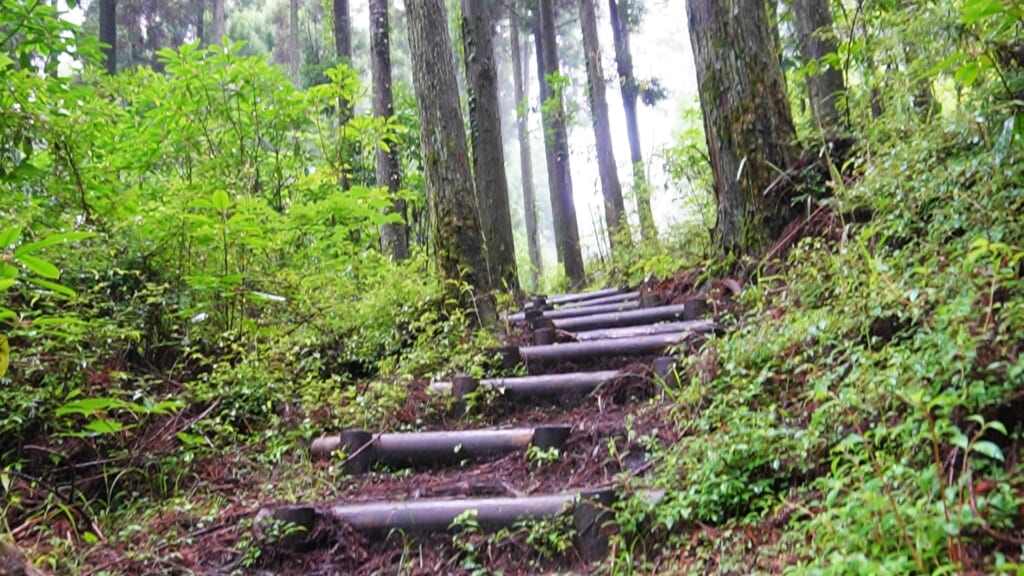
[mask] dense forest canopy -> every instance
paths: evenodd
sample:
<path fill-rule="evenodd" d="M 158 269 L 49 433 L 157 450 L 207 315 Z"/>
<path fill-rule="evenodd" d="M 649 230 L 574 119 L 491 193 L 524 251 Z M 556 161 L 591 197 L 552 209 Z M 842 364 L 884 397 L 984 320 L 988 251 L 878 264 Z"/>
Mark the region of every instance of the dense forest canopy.
<path fill-rule="evenodd" d="M 495 352 L 524 345 L 543 327 L 559 345 L 580 337 L 550 325 L 516 323 L 514 312 L 533 296 L 604 286 L 699 301 L 715 329 L 690 348 L 678 345 L 674 383 L 622 417 L 618 391 L 598 405 L 622 420 L 579 466 L 614 463 L 621 471 L 605 482 L 631 494 L 606 507 L 615 525 L 601 569 L 614 573 L 1020 573 L 1024 528 L 1024 359 L 1024 7 L 1012 0 L 501 0 L 91 0 L 0 0 L 0 575 L 32 573 L 27 560 L 56 574 L 241 573 L 256 569 L 413 573 L 406 552 L 457 574 L 588 569 L 564 517 L 485 535 L 470 517 L 445 544 L 361 540 L 343 527 L 309 535 L 307 550 L 289 545 L 290 529 L 256 518 L 263 502 L 329 501 L 351 485 L 342 472 L 354 455 L 314 464 L 305 446 L 325 430 L 436 430 L 443 424 L 480 425 L 502 418 L 500 395 L 472 395 L 469 405 L 427 395 L 433 381 L 523 375 Z M 568 462 L 532 446 L 522 465 L 531 475 Z M 339 534 L 362 544 L 336 556 Z"/>

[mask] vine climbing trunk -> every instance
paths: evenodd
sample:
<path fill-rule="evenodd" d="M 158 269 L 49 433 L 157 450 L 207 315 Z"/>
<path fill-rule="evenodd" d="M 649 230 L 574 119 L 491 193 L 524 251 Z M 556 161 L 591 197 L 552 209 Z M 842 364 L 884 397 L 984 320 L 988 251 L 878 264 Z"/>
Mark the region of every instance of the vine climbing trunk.
<path fill-rule="evenodd" d="M 628 241 L 628 232 L 624 233 L 626 226 L 624 202 L 611 139 L 609 117 L 601 59 L 601 53 L 596 21 L 594 0 L 579 0 L 579 9 L 588 81 L 588 90 L 602 193 L 604 202 L 604 211 L 610 246 L 613 254 L 617 251 L 622 241 Z"/>
<path fill-rule="evenodd" d="M 387 0 L 370 0 L 369 7 L 370 18 L 371 66 L 374 116 L 381 119 L 393 118 L 394 114 L 390 46 L 390 26 Z M 407 209 L 405 200 L 398 196 L 401 175 L 397 144 L 393 142 L 386 148 L 378 147 L 376 154 L 376 181 L 378 186 L 386 186 L 391 198 L 391 206 L 388 212 L 396 216 L 399 221 L 385 223 L 381 229 L 381 250 L 396 260 L 406 259 L 409 255 L 408 228 L 406 223 Z"/>
<path fill-rule="evenodd" d="M 483 236 L 486 242 L 491 285 L 495 288 L 502 288 L 515 292 L 519 287 L 504 161 L 497 77 L 491 30 L 492 24 L 486 0 L 462 0 L 462 26 L 467 84 L 473 171 Z"/>
<path fill-rule="evenodd" d="M 556 229 L 561 228 L 561 240 L 557 248 L 562 257 L 562 263 L 566 277 L 572 287 L 582 286 L 585 280 L 584 268 L 573 195 L 573 184 L 571 174 L 563 97 L 561 87 L 553 90 L 548 82 L 547 87 L 548 98 L 542 107 L 545 129 L 545 141 L 550 146 L 554 165 L 554 180 L 549 183 L 553 206 L 558 205 L 558 218 L 555 222 Z M 539 14 L 542 42 L 544 79 L 559 77 L 559 70 L 556 31 L 554 16 L 553 0 L 539 0 Z"/>
<path fill-rule="evenodd" d="M 774 183 L 781 169 L 788 168 L 795 156 L 795 133 L 781 69 L 776 55 L 763 0 L 687 0 L 687 13 L 709 154 L 713 171 L 718 210 L 715 239 L 723 253 L 757 257 L 781 231 L 794 214 L 789 200 Z"/>
<path fill-rule="evenodd" d="M 420 142 L 427 187 L 427 199 L 432 245 L 437 269 L 461 303 L 474 311 L 480 324 L 487 326 L 497 326 L 496 307 L 489 293 L 490 288 L 485 248 L 470 168 L 447 17 L 444 0 L 417 0 L 406 4 L 415 94 L 421 124 Z M 468 289 L 462 289 L 463 283 L 468 284 Z"/>
<path fill-rule="evenodd" d="M 531 268 L 528 275 L 530 289 L 537 289 L 539 275 L 543 273 L 543 265 L 541 256 L 538 231 L 535 192 L 533 180 L 533 166 L 529 140 L 528 117 L 529 110 L 526 85 L 529 75 L 524 69 L 523 61 L 528 60 L 529 44 L 520 42 L 518 17 L 513 11 L 510 15 L 510 37 L 517 132 L 519 149 L 525 226 L 526 230 L 528 253 Z"/>
<path fill-rule="evenodd" d="M 609 13 L 612 28 L 618 79 L 626 123 L 633 175 L 633 183 L 642 237 L 645 241 L 653 241 L 658 236 L 654 222 L 650 196 L 650 189 L 647 181 L 639 135 L 637 111 L 637 102 L 639 94 L 639 86 L 634 74 L 630 41 L 628 10 L 628 3 L 632 0 L 609 0 Z"/>

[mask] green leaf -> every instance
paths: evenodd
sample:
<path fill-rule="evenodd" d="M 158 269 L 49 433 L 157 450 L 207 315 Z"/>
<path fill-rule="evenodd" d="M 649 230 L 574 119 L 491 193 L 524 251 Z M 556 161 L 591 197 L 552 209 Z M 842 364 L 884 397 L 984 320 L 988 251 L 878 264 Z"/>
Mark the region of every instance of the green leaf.
<path fill-rule="evenodd" d="M 954 76 L 955 81 L 960 84 L 966 86 L 970 86 L 974 84 L 979 74 L 981 67 L 977 61 L 970 61 L 961 66 L 956 72 Z"/>
<path fill-rule="evenodd" d="M 120 423 L 116 421 L 104 419 L 97 419 L 88 423 L 85 427 L 86 430 L 99 434 L 108 434 L 123 431 L 125 427 Z"/>
<path fill-rule="evenodd" d="M 10 357 L 10 349 L 8 340 L 5 335 L 0 335 L 0 378 L 3 378 L 8 370 Z"/>
<path fill-rule="evenodd" d="M 0 248 L 3 248 L 14 243 L 20 235 L 21 231 L 21 227 L 15 227 L 0 231 Z"/>
<path fill-rule="evenodd" d="M 33 284 L 45 289 L 50 290 L 58 294 L 71 298 L 76 297 L 76 292 L 73 290 L 61 284 L 38 278 L 29 278 L 28 281 Z"/>
<path fill-rule="evenodd" d="M 983 19 L 1006 11 L 1000 0 L 969 0 L 963 4 L 961 11 L 961 22 L 968 25 L 973 24 Z"/>
<path fill-rule="evenodd" d="M 16 281 L 12 278 L 0 278 L 0 292 L 4 291 L 14 285 Z"/>
<path fill-rule="evenodd" d="M 220 212 L 227 212 L 230 207 L 230 199 L 226 191 L 222 190 L 217 190 L 213 195 L 211 201 L 213 207 Z"/>
<path fill-rule="evenodd" d="M 972 452 L 976 452 L 1001 462 L 1005 460 L 1001 449 L 993 442 L 983 440 L 974 443 L 971 448 Z"/>
<path fill-rule="evenodd" d="M 14 256 L 17 258 L 24 254 L 33 253 L 43 248 L 60 244 L 67 242 L 71 242 L 95 236 L 95 233 L 85 232 L 68 232 L 70 233 L 54 234 L 49 236 L 42 240 L 22 245 L 15 249 Z"/>
<path fill-rule="evenodd" d="M 76 414 L 91 416 L 103 411 L 120 408 L 124 406 L 124 402 L 115 398 L 107 397 L 102 397 L 98 398 L 90 398 L 68 402 L 56 409 L 55 416 L 62 416 Z"/>
<path fill-rule="evenodd" d="M 60 271 L 52 264 L 40 258 L 26 254 L 15 258 L 23 265 L 34 273 L 49 279 L 57 279 L 60 275 Z"/>

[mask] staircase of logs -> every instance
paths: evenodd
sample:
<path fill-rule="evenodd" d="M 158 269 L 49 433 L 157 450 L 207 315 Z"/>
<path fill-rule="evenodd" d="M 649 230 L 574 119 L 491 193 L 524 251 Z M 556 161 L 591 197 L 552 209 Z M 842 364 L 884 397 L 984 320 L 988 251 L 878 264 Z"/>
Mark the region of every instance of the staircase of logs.
<path fill-rule="evenodd" d="M 586 363 L 589 358 L 621 358 L 624 365 L 632 359 L 657 357 L 651 368 L 665 386 L 673 382 L 675 358 L 663 354 L 686 340 L 698 339 L 717 329 L 714 322 L 701 318 L 705 308 L 699 299 L 667 306 L 659 302 L 657 295 L 619 289 L 606 289 L 591 292 L 532 298 L 522 311 L 507 316 L 509 323 L 527 323 L 533 338 L 531 345 L 502 348 L 504 367 L 525 366 L 526 376 L 481 379 L 460 376 L 430 385 L 434 392 L 453 395 L 462 410 L 465 397 L 480 389 L 499 389 L 507 400 L 529 404 L 556 403 L 561 397 L 586 395 L 617 376 L 618 370 L 554 373 L 549 368 L 564 362 Z M 522 520 L 550 518 L 571 513 L 576 530 L 578 551 L 585 561 L 601 560 L 608 550 L 603 526 L 616 520 L 610 506 L 622 495 L 617 487 L 598 486 L 559 493 L 487 498 L 397 498 L 393 501 L 371 502 L 313 503 L 282 506 L 261 510 L 260 518 L 271 517 L 312 529 L 320 516 L 328 515 L 369 536 L 382 536 L 397 530 L 409 535 L 448 531 L 456 519 L 468 511 L 475 510 L 475 519 L 482 530 L 495 531 Z M 317 438 L 310 447 L 314 457 L 323 457 L 337 450 L 345 450 L 344 472 L 355 475 L 366 473 L 376 463 L 392 468 L 420 466 L 466 465 L 534 447 L 562 449 L 573 433 L 575 422 L 554 422 L 530 428 L 391 433 L 363 430 L 347 430 Z M 652 492 L 643 496 L 656 500 L 662 495 Z"/>

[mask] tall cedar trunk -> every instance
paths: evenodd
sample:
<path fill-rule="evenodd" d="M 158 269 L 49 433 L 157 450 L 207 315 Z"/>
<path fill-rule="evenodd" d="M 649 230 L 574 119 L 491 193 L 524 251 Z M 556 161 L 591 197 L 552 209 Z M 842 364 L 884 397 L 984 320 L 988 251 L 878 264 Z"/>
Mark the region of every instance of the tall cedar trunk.
<path fill-rule="evenodd" d="M 845 127 L 836 105 L 845 95 L 845 87 L 842 72 L 838 67 L 826 64 L 823 58 L 837 51 L 832 28 L 833 22 L 828 0 L 793 0 L 791 5 L 803 63 L 818 62 L 818 71 L 806 77 L 809 99 L 813 117 L 826 139 L 832 139 L 844 131 Z"/>
<path fill-rule="evenodd" d="M 212 0 L 212 20 L 211 39 L 210 43 L 221 44 L 226 33 L 226 27 L 225 0 Z"/>
<path fill-rule="evenodd" d="M 374 115 L 378 118 L 391 118 L 394 114 L 390 49 L 390 31 L 388 9 L 388 0 L 370 0 L 369 7 L 370 14 L 371 58 Z M 396 196 L 400 186 L 400 166 L 396 144 L 391 143 L 387 150 L 379 146 L 376 155 L 376 179 L 378 186 L 386 186 L 391 194 L 392 204 L 389 212 L 400 216 L 401 221 L 383 224 L 381 231 L 381 244 L 382 250 L 396 260 L 408 259 L 409 254 L 408 231 L 406 223 L 406 201 Z M 336 10 L 339 2 L 335 1 Z"/>
<path fill-rule="evenodd" d="M 99 7 L 99 34 L 101 42 L 108 45 L 108 47 L 103 48 L 105 66 L 107 73 L 113 75 L 117 73 L 117 40 L 116 17 L 116 0 L 100 0 Z"/>
<path fill-rule="evenodd" d="M 289 73 L 293 81 L 298 85 L 300 76 L 299 75 L 302 58 L 299 31 L 299 8 L 300 4 L 299 0 L 290 0 L 289 5 L 288 61 L 289 67 Z"/>
<path fill-rule="evenodd" d="M 687 0 L 687 10 L 708 148 L 714 176 L 718 208 L 718 218 L 715 233 L 718 246 L 727 254 L 756 256 L 779 234 L 792 215 L 790 204 L 772 184 L 778 175 L 776 167 L 786 169 L 794 158 L 795 133 L 782 76 L 767 18 L 764 0 Z"/>
<path fill-rule="evenodd" d="M 538 81 L 538 94 L 542 112 L 542 124 L 545 155 L 545 162 L 553 227 L 553 232 L 556 248 L 556 261 L 559 267 L 563 262 L 563 254 L 561 250 L 563 229 L 558 223 L 562 220 L 561 211 L 561 204 L 557 200 L 557 189 L 555 183 L 557 179 L 556 165 L 557 161 L 554 148 L 551 144 L 552 135 L 549 128 L 547 115 L 543 114 L 544 104 L 548 99 L 549 95 L 547 80 L 545 76 L 544 53 L 540 22 L 539 11 L 535 11 L 532 23 Z"/>
<path fill-rule="evenodd" d="M 490 14 L 485 0 L 462 0 L 462 32 L 464 47 L 474 179 L 483 234 L 486 242 L 491 286 L 497 288 L 501 287 L 518 292 L 518 278 L 516 266 L 514 242 L 508 198 L 508 190 L 504 162 L 496 67 L 494 57 Z"/>
<path fill-rule="evenodd" d="M 207 40 L 205 37 L 205 0 L 195 0 L 196 32 L 196 39 L 200 44 L 205 46 L 207 44 Z"/>
<path fill-rule="evenodd" d="M 562 228 L 561 243 L 556 249 L 562 254 L 562 262 L 565 274 L 572 287 L 582 286 L 585 281 L 584 269 L 574 202 L 564 107 L 562 94 L 549 91 L 550 104 L 543 107 L 546 127 L 546 142 L 550 142 L 554 161 L 555 181 L 549 185 L 552 192 L 552 204 L 559 204 L 560 219 L 555 222 L 555 226 Z M 559 70 L 556 31 L 556 24 L 554 20 L 553 0 L 539 0 L 539 11 L 545 76 L 558 74 Z"/>
<path fill-rule="evenodd" d="M 621 233 L 626 224 L 624 203 L 612 145 L 604 79 L 601 62 L 601 53 L 596 21 L 594 0 L 579 0 L 579 9 L 587 71 L 592 122 L 595 136 L 596 150 L 604 204 L 604 210 L 611 249 L 613 253 L 619 248 L 618 242 L 628 237 Z"/>
<path fill-rule="evenodd" d="M 336 53 L 339 60 L 340 61 L 350 65 L 352 57 L 351 34 L 351 26 L 349 4 L 349 0 L 333 0 L 333 28 Z M 371 10 L 375 1 L 371 0 Z M 385 4 L 385 17 L 386 15 L 386 2 Z"/>
<path fill-rule="evenodd" d="M 528 117 L 529 108 L 526 95 L 526 86 L 529 76 L 528 72 L 524 70 L 523 61 L 528 60 L 529 44 L 520 42 L 518 16 L 514 13 L 510 13 L 510 36 L 514 95 L 516 106 L 517 129 L 520 157 L 523 203 L 528 250 L 531 269 L 528 276 L 530 289 L 537 289 L 539 275 L 543 273 L 543 266 L 538 235 L 535 193 L 533 182 L 533 167 L 529 140 Z"/>
<path fill-rule="evenodd" d="M 493 326 L 497 324 L 496 308 L 489 294 L 487 262 L 471 175 L 450 37 L 444 0 L 418 0 L 406 4 L 415 93 L 420 120 L 421 151 L 426 179 L 429 218 L 436 265 L 443 278 L 452 281 L 451 288 L 464 305 L 475 308 L 482 325 Z M 468 299 L 465 291 L 459 289 L 458 281 L 467 282 L 473 289 L 472 299 Z"/>
<path fill-rule="evenodd" d="M 609 0 L 609 11 L 614 43 L 618 78 L 626 122 L 633 174 L 635 193 L 642 237 L 648 241 L 656 239 L 657 231 L 654 223 L 650 197 L 650 190 L 647 182 L 639 136 L 637 112 L 637 101 L 639 93 L 639 87 L 634 75 L 631 50 L 627 9 L 629 0 Z"/>

